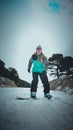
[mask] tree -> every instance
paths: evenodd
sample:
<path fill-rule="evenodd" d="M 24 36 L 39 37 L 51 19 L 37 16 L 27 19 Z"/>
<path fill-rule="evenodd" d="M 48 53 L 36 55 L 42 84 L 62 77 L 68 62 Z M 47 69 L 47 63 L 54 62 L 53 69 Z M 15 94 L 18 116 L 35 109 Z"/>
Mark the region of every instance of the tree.
<path fill-rule="evenodd" d="M 19 76 L 17 70 L 15 68 L 11 67 L 10 66 L 8 70 L 9 72 L 9 77 L 10 79 L 15 81 L 16 85 L 19 79 Z"/>
<path fill-rule="evenodd" d="M 73 58 L 71 56 L 68 56 L 64 57 L 62 60 L 61 58 L 60 65 L 60 69 L 61 75 L 68 75 L 73 74 Z"/>
<path fill-rule="evenodd" d="M 51 57 L 48 59 L 49 63 L 49 69 L 51 70 L 51 74 L 49 75 L 53 75 L 57 76 L 58 80 L 59 79 L 60 73 L 60 68 L 59 70 L 60 66 L 60 62 L 62 58 L 63 60 L 63 55 L 61 54 L 53 54 L 52 57 Z"/>
<path fill-rule="evenodd" d="M 1 59 L 0 62 L 0 75 L 3 76 L 4 74 L 5 68 L 5 64 Z"/>
<path fill-rule="evenodd" d="M 31 84 L 26 81 L 25 81 L 21 79 L 20 78 L 17 84 L 19 87 L 23 87 L 30 88 L 31 86 Z"/>

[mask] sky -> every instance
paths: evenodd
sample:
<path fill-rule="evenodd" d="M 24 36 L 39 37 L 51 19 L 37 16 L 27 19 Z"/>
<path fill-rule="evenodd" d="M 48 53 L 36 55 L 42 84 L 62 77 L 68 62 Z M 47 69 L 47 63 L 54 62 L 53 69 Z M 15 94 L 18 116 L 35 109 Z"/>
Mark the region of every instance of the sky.
<path fill-rule="evenodd" d="M 7 69 L 8 67 L 12 67 L 16 68 L 21 79 L 31 82 L 32 78 L 32 74 L 29 74 L 27 71 L 28 67 L 28 63 L 31 56 L 36 50 L 36 47 L 40 44 L 42 47 L 43 52 L 47 57 L 47 58 L 51 57 L 53 53 L 60 53 L 64 55 L 65 56 L 73 56 L 73 0 L 1 0 L 0 3 L 0 59 L 4 61 L 6 65 Z"/>

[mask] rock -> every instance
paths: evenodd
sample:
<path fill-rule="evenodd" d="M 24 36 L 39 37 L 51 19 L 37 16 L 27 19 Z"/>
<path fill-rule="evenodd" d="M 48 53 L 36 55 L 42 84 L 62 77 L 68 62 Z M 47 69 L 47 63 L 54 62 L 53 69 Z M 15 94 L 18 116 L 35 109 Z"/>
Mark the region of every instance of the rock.
<path fill-rule="evenodd" d="M 0 87 L 17 87 L 14 81 L 11 80 L 7 78 L 1 77 L 0 78 Z"/>

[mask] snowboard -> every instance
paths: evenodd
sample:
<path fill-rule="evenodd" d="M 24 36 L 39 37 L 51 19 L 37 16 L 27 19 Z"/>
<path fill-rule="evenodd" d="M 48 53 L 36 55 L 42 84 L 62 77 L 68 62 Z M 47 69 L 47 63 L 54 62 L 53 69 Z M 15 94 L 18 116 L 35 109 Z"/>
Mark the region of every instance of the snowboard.
<path fill-rule="evenodd" d="M 18 97 L 15 99 L 20 100 L 30 100 L 31 99 L 35 100 L 39 100 L 39 98 L 35 98 L 27 97 Z"/>
<path fill-rule="evenodd" d="M 31 100 L 29 99 L 36 100 L 40 100 L 40 98 L 35 97 L 37 98 L 25 97 L 16 97 L 16 100 Z M 52 96 L 48 97 L 43 97 L 47 99 L 48 99 L 48 100 L 52 98 Z"/>

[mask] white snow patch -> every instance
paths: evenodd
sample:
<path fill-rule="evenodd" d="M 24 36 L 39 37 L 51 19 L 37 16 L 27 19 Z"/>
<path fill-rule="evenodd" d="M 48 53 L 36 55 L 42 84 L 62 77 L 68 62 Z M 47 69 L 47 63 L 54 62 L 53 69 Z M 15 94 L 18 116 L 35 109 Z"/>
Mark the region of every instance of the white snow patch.
<path fill-rule="evenodd" d="M 61 90 L 62 85 L 61 87 L 61 85 L 57 87 L 56 90 Z"/>

